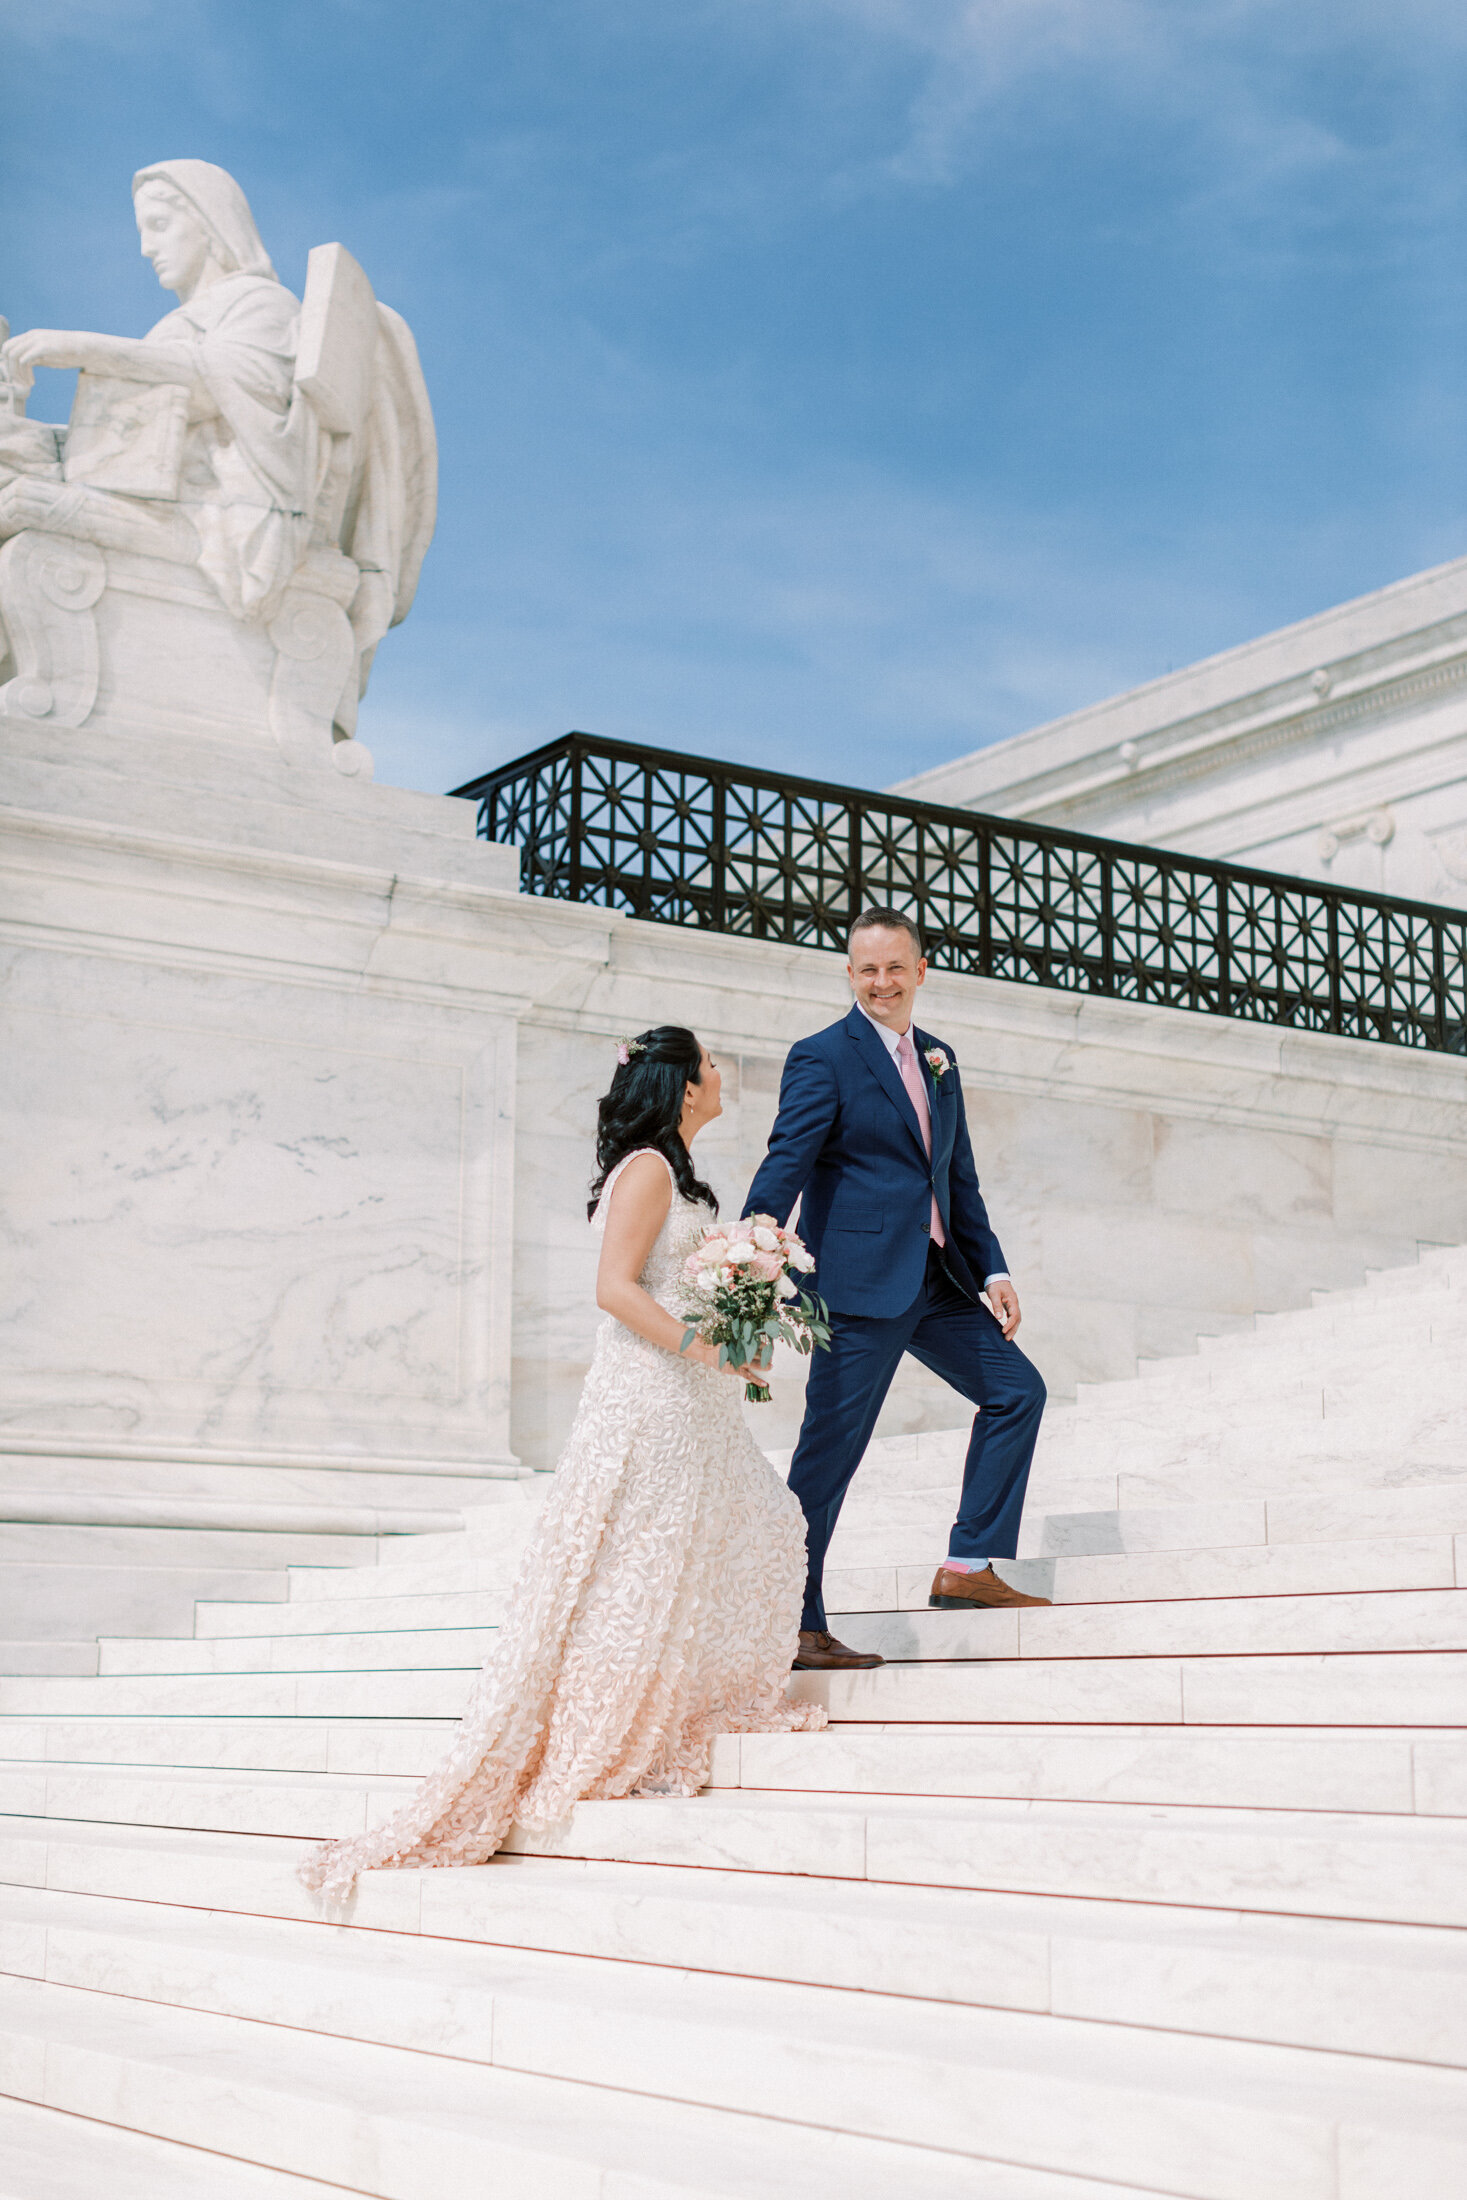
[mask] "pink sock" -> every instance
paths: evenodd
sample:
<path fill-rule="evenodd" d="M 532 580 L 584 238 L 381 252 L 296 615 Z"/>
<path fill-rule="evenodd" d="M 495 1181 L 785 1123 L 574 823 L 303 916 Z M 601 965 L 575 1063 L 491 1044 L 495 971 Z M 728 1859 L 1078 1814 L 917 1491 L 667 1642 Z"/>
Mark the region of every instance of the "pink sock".
<path fill-rule="evenodd" d="M 964 1573 L 984 1571 L 992 1562 L 987 1559 L 970 1559 L 949 1557 L 943 1562 L 946 1570 Z"/>

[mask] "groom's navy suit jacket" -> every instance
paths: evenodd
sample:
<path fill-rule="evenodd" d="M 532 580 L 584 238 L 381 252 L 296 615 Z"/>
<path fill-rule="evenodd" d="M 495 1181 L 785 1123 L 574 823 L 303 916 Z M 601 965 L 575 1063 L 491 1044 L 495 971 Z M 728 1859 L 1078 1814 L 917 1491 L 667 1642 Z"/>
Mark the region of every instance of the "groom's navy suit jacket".
<path fill-rule="evenodd" d="M 942 1219 L 951 1269 L 975 1298 L 988 1276 L 1006 1267 L 979 1191 L 956 1062 L 946 1046 L 949 1068 L 936 1078 L 923 1057 L 938 1041 L 913 1025 L 912 1036 L 928 1092 L 933 1136 L 930 1162 L 913 1106 L 894 1061 L 870 1020 L 854 1005 L 846 1019 L 795 1044 L 787 1058 L 768 1152 L 751 1186 L 744 1211 L 771 1213 L 783 1224 L 803 1192 L 800 1233 L 818 1265 L 812 1281 L 833 1312 L 892 1319 L 913 1305 L 924 1282 L 933 1196 Z"/>

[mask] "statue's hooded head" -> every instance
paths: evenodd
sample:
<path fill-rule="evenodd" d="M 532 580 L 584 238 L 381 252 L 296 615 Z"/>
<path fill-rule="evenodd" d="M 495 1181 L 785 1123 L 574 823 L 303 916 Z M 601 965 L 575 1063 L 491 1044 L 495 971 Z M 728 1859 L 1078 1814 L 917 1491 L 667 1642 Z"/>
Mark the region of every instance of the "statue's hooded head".
<path fill-rule="evenodd" d="M 278 281 L 244 193 L 230 173 L 213 164 L 193 158 L 159 162 L 136 172 L 132 184 L 135 203 L 145 186 L 156 186 L 185 207 L 208 234 L 213 258 L 225 274 L 243 273 Z"/>

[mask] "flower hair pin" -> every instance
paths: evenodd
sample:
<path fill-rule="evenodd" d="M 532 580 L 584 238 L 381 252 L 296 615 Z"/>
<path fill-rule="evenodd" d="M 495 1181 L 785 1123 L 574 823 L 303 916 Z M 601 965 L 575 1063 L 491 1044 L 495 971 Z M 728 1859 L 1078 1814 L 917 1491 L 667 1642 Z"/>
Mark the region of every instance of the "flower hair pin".
<path fill-rule="evenodd" d="M 940 1080 L 950 1066 L 950 1059 L 941 1047 L 935 1046 L 925 1050 L 924 1057 L 931 1070 L 935 1080 Z"/>
<path fill-rule="evenodd" d="M 631 1060 L 645 1052 L 645 1044 L 637 1039 L 629 1038 L 618 1041 L 616 1052 L 618 1064 L 626 1067 Z"/>

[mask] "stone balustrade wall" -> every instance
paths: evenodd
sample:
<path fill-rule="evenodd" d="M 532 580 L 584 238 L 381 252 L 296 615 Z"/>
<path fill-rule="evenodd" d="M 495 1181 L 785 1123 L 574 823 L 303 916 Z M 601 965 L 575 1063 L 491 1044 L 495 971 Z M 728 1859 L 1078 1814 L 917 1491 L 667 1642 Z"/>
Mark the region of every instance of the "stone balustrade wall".
<path fill-rule="evenodd" d="M 228 750 L 36 730 L 15 734 L 0 765 L 7 1256 L 0 1352 L 0 1442 L 38 1450 L 256 1460 L 554 1460 L 597 1320 L 584 1203 L 594 1114 L 617 1036 L 663 1019 L 692 1024 L 723 1063 L 726 1112 L 698 1151 L 721 1196 L 736 1205 L 764 1145 L 785 1048 L 847 1007 L 838 956 L 649 926 L 516 893 L 512 856 L 472 842 L 470 806 L 250 761 L 245 780 Z M 1023 1338 L 1057 1393 L 1131 1371 L 1135 1361 L 1410 1257 L 1417 1242 L 1467 1239 L 1467 1061 L 987 982 L 939 976 L 923 993 L 923 1023 L 953 1046 L 963 1073 L 981 1177 L 1027 1311 Z M 892 1393 L 885 1429 L 952 1424 L 957 1402 L 913 1368 Z M 797 1370 L 758 1423 L 771 1443 L 789 1442 L 799 1409 Z"/>

